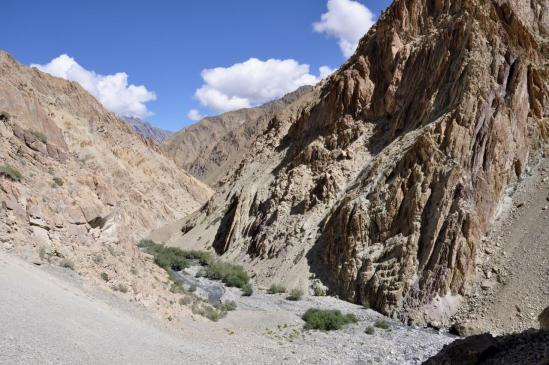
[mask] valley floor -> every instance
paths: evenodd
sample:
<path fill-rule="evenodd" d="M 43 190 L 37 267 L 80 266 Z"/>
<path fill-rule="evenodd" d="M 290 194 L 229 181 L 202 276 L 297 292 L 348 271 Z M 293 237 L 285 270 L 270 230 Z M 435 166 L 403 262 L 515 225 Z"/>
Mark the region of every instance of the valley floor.
<path fill-rule="evenodd" d="M 363 331 L 383 316 L 375 312 L 331 297 L 308 297 L 296 302 L 287 301 L 283 294 L 273 295 L 257 293 L 250 297 L 241 297 L 237 289 L 230 289 L 224 294 L 237 301 L 238 309 L 218 322 L 211 322 L 201 317 L 193 316 L 169 323 L 153 319 L 141 309 L 109 293 L 93 292 L 82 287 L 76 274 L 71 271 L 48 265 L 35 266 L 13 255 L 0 252 L 0 350 L 0 364 L 270 364 L 418 364 L 441 349 L 443 345 L 453 340 L 450 336 L 433 331 L 413 328 L 390 321 L 390 330 L 376 329 L 372 336 Z M 301 314 L 310 307 L 337 309 L 358 315 L 359 323 L 340 331 L 324 332 L 302 330 Z"/>

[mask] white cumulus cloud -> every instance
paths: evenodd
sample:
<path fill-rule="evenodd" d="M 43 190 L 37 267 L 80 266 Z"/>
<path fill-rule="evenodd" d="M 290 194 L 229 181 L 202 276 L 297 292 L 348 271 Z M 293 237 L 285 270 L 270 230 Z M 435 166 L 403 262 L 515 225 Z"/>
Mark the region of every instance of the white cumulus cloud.
<path fill-rule="evenodd" d="M 367 7 L 357 1 L 349 0 L 328 0 L 327 5 L 328 11 L 321 15 L 321 20 L 313 24 L 315 32 L 323 33 L 336 38 L 343 54 L 347 58 L 351 57 L 356 50 L 359 40 L 366 34 L 369 29 L 375 22 L 375 16 Z"/>
<path fill-rule="evenodd" d="M 204 106 L 218 112 L 224 112 L 241 108 L 246 108 L 275 99 L 304 85 L 313 85 L 334 71 L 326 66 L 320 67 L 319 76 L 311 75 L 309 65 L 300 63 L 292 59 L 270 59 L 263 61 L 256 58 L 251 58 L 246 61 L 227 67 L 220 67 L 202 70 L 201 75 L 205 83 L 195 92 L 195 98 Z"/>
<path fill-rule="evenodd" d="M 188 112 L 187 117 L 187 118 L 193 121 L 197 121 L 202 119 L 205 117 L 196 109 L 192 109 Z"/>
<path fill-rule="evenodd" d="M 32 64 L 31 67 L 35 67 L 54 76 L 77 82 L 85 89 L 94 96 L 108 109 L 120 115 L 140 117 L 145 117 L 152 114 L 147 108 L 145 104 L 150 101 L 156 100 L 156 96 L 154 92 L 148 90 L 145 86 L 141 85 L 137 86 L 132 84 L 128 84 L 128 76 L 125 72 L 120 72 L 110 75 L 101 75 L 84 68 L 76 62 L 73 58 L 64 54 L 55 58 L 45 65 L 36 64 Z"/>

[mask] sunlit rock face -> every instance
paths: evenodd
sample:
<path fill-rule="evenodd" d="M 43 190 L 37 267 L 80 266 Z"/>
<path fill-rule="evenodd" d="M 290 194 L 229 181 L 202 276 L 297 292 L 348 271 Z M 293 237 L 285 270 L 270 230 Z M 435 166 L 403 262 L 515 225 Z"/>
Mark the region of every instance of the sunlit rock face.
<path fill-rule="evenodd" d="M 408 321 L 423 322 L 434 298 L 459 299 L 472 279 L 479 240 L 491 225 L 506 188 L 524 173 L 527 167 L 543 153 L 549 136 L 547 48 L 548 12 L 546 1 L 428 0 L 396 0 L 361 41 L 355 55 L 333 75 L 274 116 L 243 159 L 223 181 L 220 190 L 201 211 L 182 224 L 186 228 L 171 235 L 169 240 L 175 244 L 213 247 L 219 254 L 242 262 L 256 273 L 258 282 L 268 285 L 274 280 L 304 287 L 314 275 L 335 293 L 350 301 L 367 302 L 381 312 Z"/>

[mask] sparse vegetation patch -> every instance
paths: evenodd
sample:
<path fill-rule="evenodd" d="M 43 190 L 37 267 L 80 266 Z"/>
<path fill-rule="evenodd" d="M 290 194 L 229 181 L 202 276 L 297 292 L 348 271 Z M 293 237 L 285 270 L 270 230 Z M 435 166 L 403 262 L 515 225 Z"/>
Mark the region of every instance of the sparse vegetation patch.
<path fill-rule="evenodd" d="M 304 292 L 300 289 L 295 288 L 291 290 L 289 296 L 288 295 L 287 299 L 293 301 L 298 301 L 302 299 Z"/>
<path fill-rule="evenodd" d="M 268 290 L 268 294 L 275 294 L 284 293 L 286 292 L 286 288 L 283 286 L 279 284 L 272 284 Z"/>
<path fill-rule="evenodd" d="M 173 247 L 167 247 L 163 245 L 156 244 L 156 243 L 150 240 L 143 240 L 137 245 L 147 253 L 153 255 L 155 263 L 166 270 L 170 269 L 175 271 L 179 271 L 189 266 L 189 262 L 187 256 L 185 252 L 177 248 Z"/>
<path fill-rule="evenodd" d="M 53 180 L 54 184 L 57 186 L 63 186 L 64 184 L 64 180 L 62 178 L 58 177 L 54 177 Z"/>
<path fill-rule="evenodd" d="M 12 180 L 18 182 L 22 180 L 22 175 L 18 170 L 13 167 L 9 165 L 0 165 L 0 176 L 3 176 Z"/>
<path fill-rule="evenodd" d="M 74 270 L 74 265 L 73 261 L 67 258 L 63 258 L 60 263 L 60 266 L 64 268 L 68 268 L 69 269 Z"/>
<path fill-rule="evenodd" d="M 220 280 L 228 286 L 233 287 L 244 288 L 249 282 L 249 277 L 247 273 L 242 266 L 228 263 L 217 260 L 209 264 L 206 272 L 206 276 L 213 280 Z"/>
<path fill-rule="evenodd" d="M 379 319 L 381 320 L 377 320 L 374 324 L 375 327 L 387 330 L 387 329 L 391 328 L 390 327 L 389 323 L 385 320 L 383 319 Z"/>
<path fill-rule="evenodd" d="M 197 260 L 202 265 L 207 267 L 203 270 L 199 274 L 213 280 L 219 280 L 231 287 L 237 287 L 243 290 L 243 295 L 251 295 L 253 291 L 249 281 L 249 276 L 242 266 L 228 263 L 219 260 L 215 260 L 209 252 L 192 250 L 188 251 L 173 247 L 168 247 L 158 244 L 151 240 L 142 240 L 138 245 L 143 251 L 154 256 L 155 263 L 166 270 L 169 274 L 172 280 L 177 281 L 172 272 L 172 271 L 179 271 L 190 266 L 190 260 Z"/>
<path fill-rule="evenodd" d="M 112 288 L 116 291 L 118 291 L 123 293 L 127 293 L 129 289 L 128 288 L 125 284 L 120 283 Z"/>
<path fill-rule="evenodd" d="M 31 133 L 32 135 L 40 141 L 45 144 L 47 143 L 47 137 L 41 132 L 36 130 L 32 130 Z"/>
<path fill-rule="evenodd" d="M 249 283 L 245 285 L 241 288 L 242 292 L 242 296 L 251 296 L 253 293 L 253 289 L 250 283 Z"/>

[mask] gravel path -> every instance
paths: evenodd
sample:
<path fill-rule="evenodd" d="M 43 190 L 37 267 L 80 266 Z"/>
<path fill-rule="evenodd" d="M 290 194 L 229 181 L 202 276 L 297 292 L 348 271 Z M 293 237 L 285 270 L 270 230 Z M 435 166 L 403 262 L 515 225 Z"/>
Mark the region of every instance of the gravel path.
<path fill-rule="evenodd" d="M 168 324 L 153 319 L 142 310 L 110 293 L 92 293 L 82 288 L 76 274 L 69 270 L 47 266 L 37 267 L 10 254 L 0 252 L 0 350 L 0 364 L 400 364 L 419 364 L 428 357 L 436 353 L 453 338 L 435 331 L 412 328 L 390 321 L 390 330 L 377 329 L 373 335 L 364 334 L 364 329 L 383 317 L 376 312 L 330 297 L 307 297 L 297 302 L 288 301 L 283 294 L 275 295 L 257 293 L 250 297 L 240 297 L 238 289 L 227 288 L 223 300 L 237 300 L 238 309 L 218 322 L 211 322 L 201 317 L 192 316 Z M 330 332 L 303 331 L 302 312 L 311 307 L 331 308 L 355 313 L 361 321 L 343 330 Z"/>

